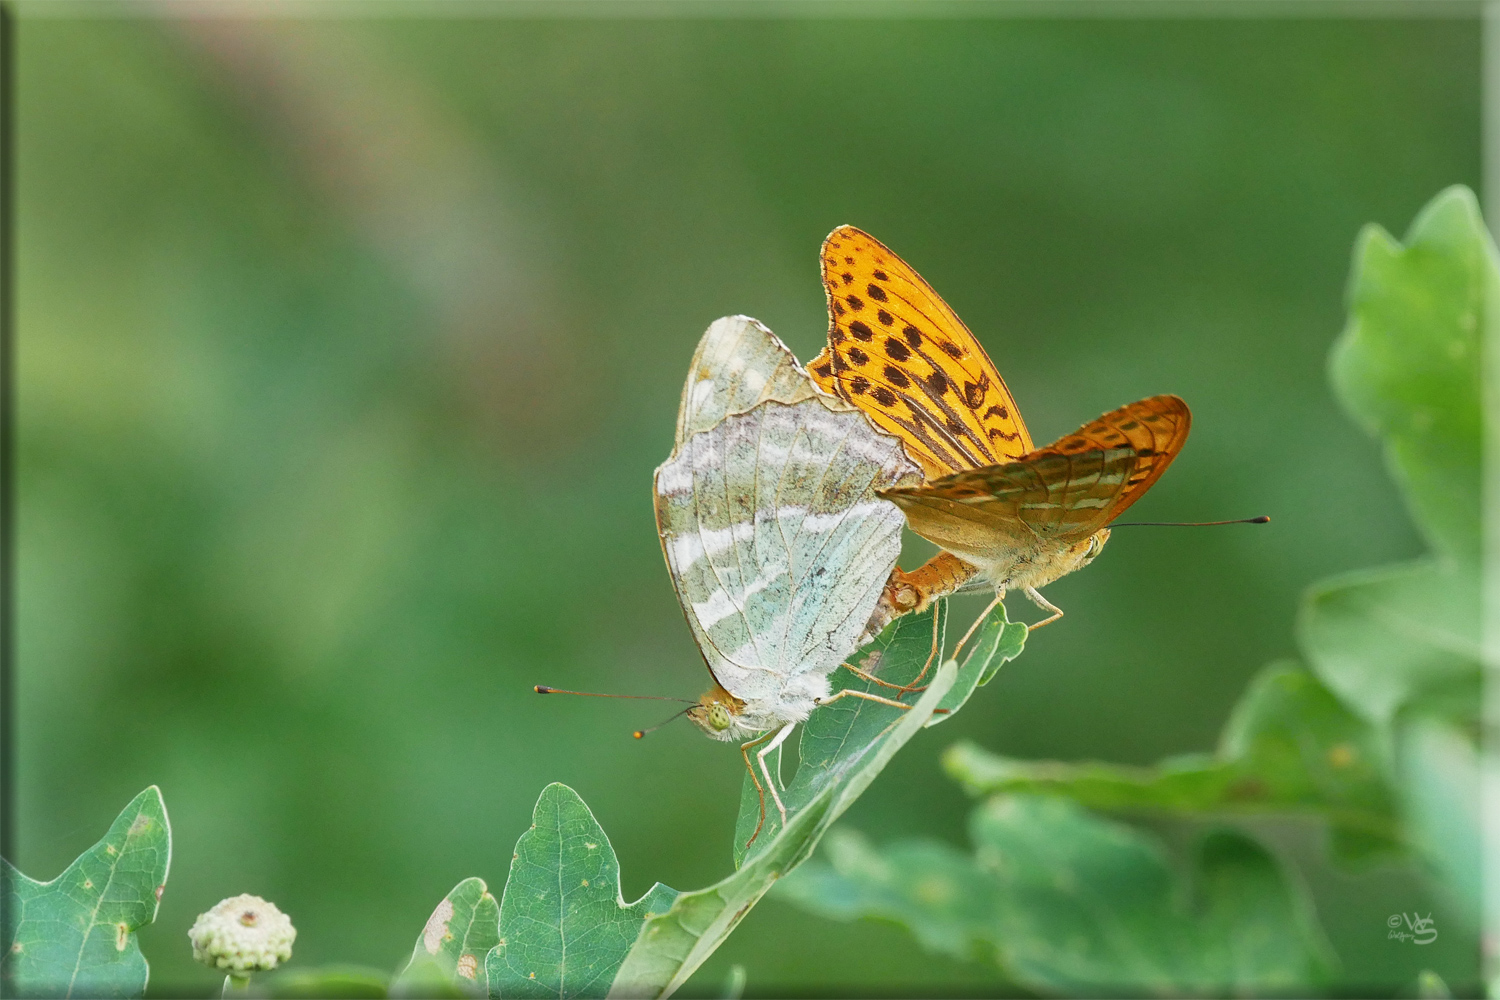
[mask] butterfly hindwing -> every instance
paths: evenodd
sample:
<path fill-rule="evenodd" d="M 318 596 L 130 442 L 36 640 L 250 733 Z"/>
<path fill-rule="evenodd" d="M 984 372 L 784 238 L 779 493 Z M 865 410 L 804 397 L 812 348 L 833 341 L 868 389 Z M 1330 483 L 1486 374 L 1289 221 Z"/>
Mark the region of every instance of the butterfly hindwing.
<path fill-rule="evenodd" d="M 686 617 L 718 683 L 742 699 L 771 697 L 784 678 L 806 672 L 828 673 L 853 651 L 900 552 L 903 515 L 876 491 L 916 478 L 896 439 L 874 434 L 860 413 L 836 412 L 814 397 L 791 405 L 768 401 L 691 436 L 656 475 L 656 517 L 666 559 Z"/>
<path fill-rule="evenodd" d="M 829 345 L 808 367 L 817 386 L 859 407 L 882 429 L 899 437 L 930 478 L 1021 458 L 1034 447 L 1013 399 L 997 369 L 968 328 L 919 274 L 880 242 L 855 227 L 843 226 L 831 233 L 821 249 L 822 275 L 829 307 Z"/>
<path fill-rule="evenodd" d="M 817 389 L 787 348 L 763 325 L 746 317 L 729 317 L 713 323 L 699 343 L 682 396 L 676 448 L 656 473 L 654 497 L 658 530 L 670 575 L 687 620 L 717 682 L 741 700 L 772 697 L 778 685 L 795 674 L 832 671 L 855 648 L 899 553 L 904 515 L 877 491 L 920 482 L 920 473 L 895 437 L 878 432 L 858 409 Z"/>
<path fill-rule="evenodd" d="M 1184 445 L 1191 424 L 1187 404 L 1176 396 L 1164 395 L 1138 401 L 1104 415 L 1063 438 L 1016 461 L 947 476 L 917 487 L 899 488 L 883 493 L 906 512 L 912 529 L 961 556 L 997 546 L 1039 539 L 1066 543 L 1086 537 L 1119 516 L 1157 480 Z M 988 541 L 981 539 L 986 531 L 996 536 Z"/>

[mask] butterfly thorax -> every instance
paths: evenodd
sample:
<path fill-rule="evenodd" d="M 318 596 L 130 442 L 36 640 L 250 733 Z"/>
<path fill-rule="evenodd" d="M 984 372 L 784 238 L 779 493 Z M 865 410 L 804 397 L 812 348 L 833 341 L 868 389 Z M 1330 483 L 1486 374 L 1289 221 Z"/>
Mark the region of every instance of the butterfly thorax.
<path fill-rule="evenodd" d="M 1014 550 L 996 552 L 992 558 L 985 559 L 986 552 L 967 555 L 980 568 L 979 578 L 1001 590 L 1040 588 L 1087 565 L 1097 557 L 1110 535 L 1109 528 L 1103 528 L 1073 543 L 1039 539 L 1036 545 Z"/>

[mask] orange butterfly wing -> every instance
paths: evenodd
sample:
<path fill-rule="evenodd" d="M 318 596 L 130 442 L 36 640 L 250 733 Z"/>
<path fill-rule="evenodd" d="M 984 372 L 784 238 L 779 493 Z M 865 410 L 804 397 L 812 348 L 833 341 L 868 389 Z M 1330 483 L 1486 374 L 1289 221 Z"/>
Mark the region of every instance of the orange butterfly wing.
<path fill-rule="evenodd" d="M 857 406 L 882 429 L 897 436 L 930 480 L 960 470 L 981 468 L 1019 459 L 1034 447 L 1014 400 L 995 366 L 969 329 L 917 272 L 876 239 L 854 227 L 842 226 L 830 233 L 821 250 L 822 276 L 829 305 L 829 345 L 808 367 L 817 386 Z"/>
<path fill-rule="evenodd" d="M 1067 543 L 1087 537 L 1119 516 L 1160 477 L 1185 445 L 1192 418 L 1185 402 L 1173 395 L 1161 395 L 1135 402 L 1104 415 L 1063 438 L 1016 461 L 950 475 L 921 486 L 895 489 L 881 493 L 906 511 L 912 529 L 960 555 L 981 556 L 984 548 L 1025 535 Z"/>

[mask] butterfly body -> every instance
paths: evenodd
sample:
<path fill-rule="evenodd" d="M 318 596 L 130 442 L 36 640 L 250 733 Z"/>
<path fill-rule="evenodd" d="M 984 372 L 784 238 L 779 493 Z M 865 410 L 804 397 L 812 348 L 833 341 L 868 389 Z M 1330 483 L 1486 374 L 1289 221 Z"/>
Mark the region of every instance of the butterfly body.
<path fill-rule="evenodd" d="M 890 249 L 859 229 L 843 226 L 829 235 L 820 254 L 830 322 L 828 346 L 809 367 L 816 384 L 869 414 L 877 426 L 900 437 L 910 456 L 923 467 L 926 483 L 881 492 L 904 511 L 910 528 L 945 551 L 912 574 L 895 568 L 866 630 L 871 635 L 895 616 L 919 610 L 944 593 L 984 588 L 1023 590 L 1036 603 L 1061 616 L 1036 590 L 1096 558 L 1109 536 L 1107 526 L 1159 479 L 1185 442 L 1191 422 L 1187 405 L 1175 395 L 1153 396 L 1110 412 L 1050 445 L 1036 449 L 1004 380 L 976 338 L 929 284 Z"/>

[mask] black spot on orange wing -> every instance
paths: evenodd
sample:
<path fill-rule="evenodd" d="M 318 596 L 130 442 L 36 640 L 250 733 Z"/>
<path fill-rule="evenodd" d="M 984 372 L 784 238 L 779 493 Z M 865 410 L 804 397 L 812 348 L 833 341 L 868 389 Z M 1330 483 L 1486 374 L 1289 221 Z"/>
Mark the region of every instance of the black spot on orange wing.
<path fill-rule="evenodd" d="M 936 396 L 940 397 L 946 393 L 950 387 L 950 382 L 946 375 L 940 370 L 935 370 L 928 376 L 927 383 L 928 387 Z"/>
<path fill-rule="evenodd" d="M 885 346 L 885 350 L 888 357 L 897 362 L 906 362 L 911 356 L 911 352 L 903 342 L 893 337 L 887 340 Z"/>
<path fill-rule="evenodd" d="M 1003 406 L 993 405 L 984 412 L 984 418 L 996 417 L 1003 420 L 1009 418 L 1008 409 Z"/>
<path fill-rule="evenodd" d="M 864 302 L 857 296 L 852 294 L 845 297 L 845 301 L 853 311 L 858 312 L 864 307 Z"/>
<path fill-rule="evenodd" d="M 890 280 L 889 279 L 888 275 L 884 272 L 880 270 L 873 271 L 873 275 L 877 280 L 884 281 Z"/>
<path fill-rule="evenodd" d="M 877 312 L 877 319 L 882 325 L 889 326 L 893 325 L 894 321 L 894 317 L 890 313 L 883 309 Z"/>
<path fill-rule="evenodd" d="M 849 324 L 848 328 L 851 335 L 857 339 L 864 342 L 870 342 L 873 338 L 874 334 L 870 327 L 862 321 L 857 320 Z"/>
<path fill-rule="evenodd" d="M 841 302 L 835 301 L 833 303 L 833 308 L 836 315 L 843 316 L 846 312 L 845 308 Z"/>
<path fill-rule="evenodd" d="M 941 341 L 940 346 L 943 351 L 955 360 L 962 360 L 965 354 L 959 346 L 950 341 Z"/>
<path fill-rule="evenodd" d="M 814 368 L 814 372 L 824 379 L 828 378 L 832 376 L 833 368 L 832 362 L 830 362 Z"/>
<path fill-rule="evenodd" d="M 895 393 L 888 389 L 882 386 L 877 386 L 871 392 L 872 397 L 883 406 L 889 407 L 894 405 L 897 401 L 897 397 Z"/>
<path fill-rule="evenodd" d="M 889 383 L 899 388 L 908 388 L 911 383 L 906 373 L 892 365 L 886 365 L 883 370 L 883 375 Z"/>
<path fill-rule="evenodd" d="M 863 376 L 857 375 L 849 380 L 848 387 L 851 392 L 856 395 L 863 395 L 869 388 L 869 381 Z"/>
<path fill-rule="evenodd" d="M 854 276 L 850 273 L 846 272 L 841 275 L 843 282 L 847 285 L 852 284 L 854 280 Z"/>
<path fill-rule="evenodd" d="M 869 362 L 869 356 L 864 351 L 857 347 L 851 347 L 847 353 L 848 358 L 856 367 L 862 367 Z"/>
<path fill-rule="evenodd" d="M 870 298 L 881 303 L 887 301 L 887 296 L 884 290 L 879 286 L 872 283 L 868 285 L 866 291 Z"/>
<path fill-rule="evenodd" d="M 985 395 L 987 378 L 982 377 L 980 384 L 968 381 L 964 383 L 962 392 L 964 401 L 970 410 L 977 410 L 983 401 Z"/>
<path fill-rule="evenodd" d="M 922 336 L 920 330 L 909 324 L 904 327 L 902 333 L 913 350 L 918 349 L 922 342 Z"/>

